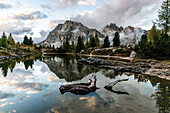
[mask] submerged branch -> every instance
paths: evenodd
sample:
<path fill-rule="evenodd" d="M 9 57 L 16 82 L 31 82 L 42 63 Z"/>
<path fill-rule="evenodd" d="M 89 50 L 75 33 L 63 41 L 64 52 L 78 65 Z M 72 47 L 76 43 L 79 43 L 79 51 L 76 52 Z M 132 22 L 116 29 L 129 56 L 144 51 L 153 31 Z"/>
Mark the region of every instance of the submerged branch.
<path fill-rule="evenodd" d="M 124 81 L 128 81 L 130 79 L 121 79 L 123 80 L 118 80 L 110 83 L 105 86 L 104 88 L 107 89 L 112 89 L 113 86 L 120 82 Z"/>

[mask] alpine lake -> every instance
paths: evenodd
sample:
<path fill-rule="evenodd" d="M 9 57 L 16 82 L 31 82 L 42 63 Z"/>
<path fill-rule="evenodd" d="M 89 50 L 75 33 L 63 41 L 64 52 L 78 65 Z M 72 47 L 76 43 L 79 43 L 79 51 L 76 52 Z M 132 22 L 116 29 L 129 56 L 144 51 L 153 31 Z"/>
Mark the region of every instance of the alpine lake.
<path fill-rule="evenodd" d="M 93 66 L 82 64 L 77 61 L 77 56 L 69 55 L 63 55 L 59 54 L 61 55 L 39 57 L 34 59 L 30 58 L 26 58 L 23 60 L 17 60 L 5 62 L 0 62 L 0 113 L 66 113 L 170 113 L 170 82 L 159 78 L 126 72 L 116 72 L 112 70 L 102 69 L 97 68 Z M 93 92 L 86 94 L 74 94 L 70 92 L 61 93 L 59 88 L 62 85 L 77 83 L 86 83 L 94 72 L 97 80 L 96 85 L 99 89 Z M 128 79 L 130 80 L 121 82 L 112 87 L 112 91 L 107 90 L 103 87 L 112 81 L 123 79 Z"/>

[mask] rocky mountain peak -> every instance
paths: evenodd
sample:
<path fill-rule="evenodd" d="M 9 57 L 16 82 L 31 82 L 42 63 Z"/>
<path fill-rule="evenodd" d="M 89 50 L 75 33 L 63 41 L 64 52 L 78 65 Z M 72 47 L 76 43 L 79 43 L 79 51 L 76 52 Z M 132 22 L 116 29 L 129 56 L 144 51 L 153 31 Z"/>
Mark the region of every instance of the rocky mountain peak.
<path fill-rule="evenodd" d="M 133 46 L 138 43 L 138 42 L 141 38 L 142 35 L 147 33 L 147 31 L 140 28 L 137 28 L 130 26 L 124 28 L 121 26 L 119 27 L 115 24 L 111 23 L 111 24 L 105 26 L 101 31 L 101 33 L 105 36 L 109 36 L 109 39 L 111 43 L 112 44 L 114 36 L 116 32 L 119 32 L 120 37 L 121 45 L 128 46 Z"/>
<path fill-rule="evenodd" d="M 120 32 L 124 29 L 121 25 L 119 28 L 116 24 L 117 23 L 110 23 L 110 24 L 105 26 L 105 28 L 111 29 L 115 31 Z"/>
<path fill-rule="evenodd" d="M 50 32 L 48 36 L 47 35 L 47 39 L 40 43 L 38 44 L 41 45 L 48 45 L 50 44 L 55 46 L 56 47 L 60 47 L 62 44 L 66 39 L 66 37 L 68 37 L 71 44 L 72 40 L 73 41 L 76 43 L 78 36 L 80 36 L 84 38 L 84 41 L 92 35 L 95 36 L 93 35 L 98 35 L 99 39 L 102 39 L 104 37 L 100 32 L 95 29 L 91 29 L 83 25 L 82 23 L 74 21 L 68 20 L 63 24 L 58 24 L 54 30 Z"/>

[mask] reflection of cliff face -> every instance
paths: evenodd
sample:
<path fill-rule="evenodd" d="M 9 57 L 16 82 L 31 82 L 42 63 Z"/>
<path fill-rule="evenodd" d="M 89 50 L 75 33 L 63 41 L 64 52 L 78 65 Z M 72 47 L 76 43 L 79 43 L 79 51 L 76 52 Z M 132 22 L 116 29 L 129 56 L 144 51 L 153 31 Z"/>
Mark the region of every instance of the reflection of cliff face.
<path fill-rule="evenodd" d="M 72 59 L 73 60 L 59 60 L 45 61 L 46 65 L 47 64 L 51 71 L 55 73 L 57 77 L 58 76 L 60 79 L 64 79 L 68 82 L 79 80 L 83 78 L 85 76 L 93 72 L 93 69 L 89 68 L 89 67 L 82 64 L 77 63 L 77 61 Z"/>

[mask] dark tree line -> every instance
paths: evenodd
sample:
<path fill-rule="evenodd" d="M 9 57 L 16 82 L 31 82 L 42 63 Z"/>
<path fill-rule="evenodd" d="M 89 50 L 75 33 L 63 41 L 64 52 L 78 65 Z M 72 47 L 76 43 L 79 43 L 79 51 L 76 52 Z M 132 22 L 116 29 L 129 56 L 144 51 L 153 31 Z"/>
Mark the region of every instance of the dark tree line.
<path fill-rule="evenodd" d="M 84 38 L 80 36 L 79 36 L 77 40 L 77 44 L 75 45 L 74 41 L 72 41 L 71 45 L 70 45 L 68 37 L 66 37 L 65 43 L 64 41 L 62 45 L 59 49 L 58 47 L 58 52 L 81 52 L 82 50 L 86 51 L 90 48 L 102 48 L 100 47 L 106 48 L 110 47 L 109 37 L 107 35 L 104 40 L 104 44 L 102 45 L 101 46 L 100 41 L 98 35 L 93 36 L 91 35 L 90 37 L 86 39 L 85 44 L 84 42 Z M 113 41 L 115 47 L 119 47 L 120 45 L 119 33 L 117 32 L 115 35 L 115 37 Z"/>
<path fill-rule="evenodd" d="M 5 33 L 4 31 L 3 34 L 1 38 L 0 39 L 0 46 L 6 48 L 10 45 L 14 46 L 15 48 L 15 44 L 16 45 L 11 33 L 9 34 L 8 39 Z"/>
<path fill-rule="evenodd" d="M 28 40 L 28 37 L 25 35 L 24 37 L 23 44 L 33 46 L 33 41 L 31 36 Z"/>
<path fill-rule="evenodd" d="M 169 24 L 170 16 L 170 1 L 169 0 L 163 1 L 161 8 L 158 13 L 158 22 L 157 24 L 163 29 L 158 30 L 157 28 L 156 30 L 156 24 L 155 22 L 150 31 L 148 37 L 147 35 L 143 35 L 141 38 L 141 40 L 135 48 L 136 51 L 140 57 L 149 58 L 155 58 L 162 59 L 166 58 L 169 59 L 170 57 L 170 36 L 167 34 L 169 34 L 170 22 Z"/>

